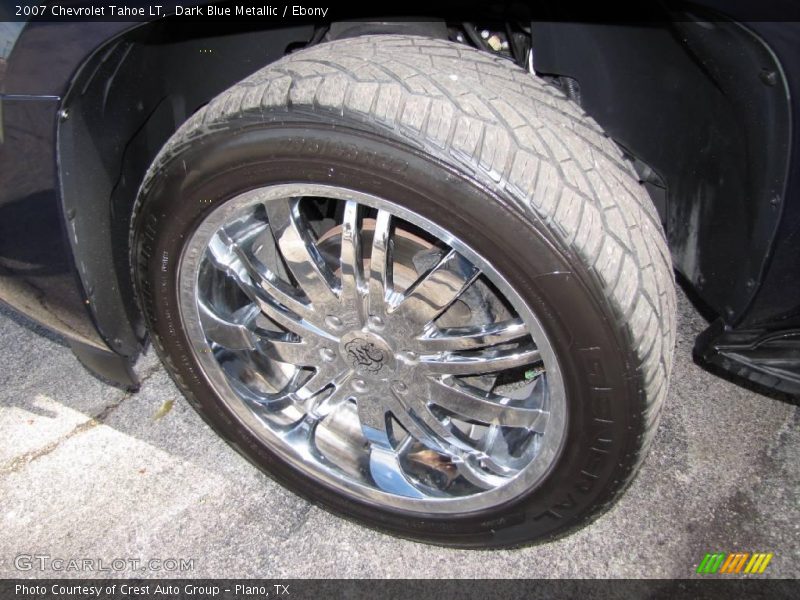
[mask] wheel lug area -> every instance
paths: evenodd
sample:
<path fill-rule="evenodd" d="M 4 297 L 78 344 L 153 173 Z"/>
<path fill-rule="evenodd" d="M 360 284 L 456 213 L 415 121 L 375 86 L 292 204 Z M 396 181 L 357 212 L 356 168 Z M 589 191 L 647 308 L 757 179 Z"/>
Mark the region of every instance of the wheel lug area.
<path fill-rule="evenodd" d="M 328 315 L 325 319 L 325 323 L 330 327 L 335 330 L 340 330 L 343 325 L 342 320 L 338 317 L 334 315 Z"/>
<path fill-rule="evenodd" d="M 409 351 L 402 351 L 397 353 L 396 358 L 402 363 L 408 366 L 415 366 L 418 362 L 418 356 L 415 352 Z"/>
<path fill-rule="evenodd" d="M 396 392 L 400 394 L 405 394 L 408 390 L 408 386 L 404 382 L 397 380 L 392 383 L 392 389 Z"/>
<path fill-rule="evenodd" d="M 365 393 L 368 389 L 366 381 L 359 378 L 357 378 L 351 381 L 351 388 L 358 393 Z"/>
<path fill-rule="evenodd" d="M 333 362 L 336 358 L 337 355 L 335 351 L 329 348 L 324 348 L 320 350 L 320 355 L 323 361 L 328 362 Z"/>
<path fill-rule="evenodd" d="M 380 331 L 384 328 L 385 324 L 382 318 L 378 316 L 373 315 L 368 318 L 368 326 L 372 329 Z"/>

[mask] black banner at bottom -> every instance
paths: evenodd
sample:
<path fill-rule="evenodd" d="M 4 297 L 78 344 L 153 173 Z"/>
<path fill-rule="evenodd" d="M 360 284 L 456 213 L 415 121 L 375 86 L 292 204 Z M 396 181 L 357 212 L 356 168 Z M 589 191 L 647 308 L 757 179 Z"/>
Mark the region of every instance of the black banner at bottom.
<path fill-rule="evenodd" d="M 495 598 L 529 600 L 559 598 L 588 598 L 592 600 L 641 598 L 671 600 L 677 598 L 800 598 L 800 583 L 796 580 L 720 579 L 686 580 L 441 580 L 320 580 L 274 579 L 253 580 L 239 579 L 166 579 L 132 580 L 52 579 L 0 580 L 0 597 L 4 600 L 179 600 L 302 600 L 318 598 L 440 600 L 486 600 Z"/>

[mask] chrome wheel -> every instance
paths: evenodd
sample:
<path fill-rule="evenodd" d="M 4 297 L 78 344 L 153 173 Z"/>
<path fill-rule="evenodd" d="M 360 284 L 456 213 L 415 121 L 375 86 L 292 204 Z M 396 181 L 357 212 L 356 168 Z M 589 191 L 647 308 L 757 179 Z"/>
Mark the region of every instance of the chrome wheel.
<path fill-rule="evenodd" d="M 536 487 L 559 455 L 566 428 L 564 389 L 555 355 L 537 319 L 497 270 L 470 249 L 469 244 L 426 219 L 384 199 L 336 187 L 290 183 L 258 189 L 229 200 L 206 216 L 186 245 L 179 269 L 181 319 L 203 373 L 222 401 L 270 449 L 302 472 L 365 502 L 419 512 L 464 513 L 498 505 Z"/>

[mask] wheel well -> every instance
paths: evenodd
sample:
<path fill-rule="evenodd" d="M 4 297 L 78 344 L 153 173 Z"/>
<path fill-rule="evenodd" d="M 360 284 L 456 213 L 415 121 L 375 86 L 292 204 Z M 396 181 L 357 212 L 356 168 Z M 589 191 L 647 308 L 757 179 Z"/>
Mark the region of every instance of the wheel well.
<path fill-rule="evenodd" d="M 130 277 L 128 232 L 134 201 L 144 174 L 163 144 L 187 118 L 225 89 L 287 53 L 311 44 L 360 35 L 399 33 L 447 39 L 453 32 L 443 20 L 416 21 L 366 21 L 276 28 L 257 22 L 249 29 L 240 23 L 215 22 L 205 26 L 172 17 L 140 26 L 107 43 L 82 65 L 64 98 L 58 130 L 58 158 L 62 200 L 76 265 L 98 328 L 111 349 L 129 358 L 138 354 L 147 336 Z M 522 53 L 519 39 L 512 49 Z M 525 34 L 517 27 L 515 35 Z"/>
<path fill-rule="evenodd" d="M 129 277 L 128 233 L 133 202 L 145 172 L 162 145 L 185 120 L 217 94 L 268 63 L 310 43 L 373 33 L 410 33 L 459 40 L 490 51 L 502 41 L 489 39 L 495 29 L 504 40 L 506 57 L 549 78 L 577 102 L 631 155 L 664 221 L 675 264 L 703 302 L 732 321 L 743 314 L 757 290 L 780 217 L 773 200 L 784 195 L 791 132 L 786 82 L 777 60 L 761 40 L 735 23 L 618 25 L 525 22 L 497 23 L 485 33 L 482 24 L 411 21 L 340 23 L 273 28 L 258 23 L 246 30 L 238 23 L 186 24 L 174 18 L 143 25 L 108 43 L 82 66 L 65 96 L 58 131 L 59 170 L 64 210 L 78 270 L 97 324 L 106 342 L 121 355 L 135 356 L 146 336 Z M 776 127 L 762 127 L 764 114 L 774 115 Z"/>
<path fill-rule="evenodd" d="M 130 280 L 128 235 L 133 204 L 144 173 L 164 143 L 184 121 L 217 94 L 294 48 L 306 44 L 314 35 L 314 26 L 243 30 L 239 24 L 202 26 L 192 23 L 188 28 L 172 18 L 142 26 L 108 44 L 84 63 L 63 102 L 58 132 L 59 170 L 63 204 L 77 267 L 99 329 L 113 350 L 127 356 L 136 356 L 146 336 Z"/>
<path fill-rule="evenodd" d="M 575 23 L 533 23 L 533 52 L 536 69 L 568 83 L 565 90 L 630 154 L 662 217 L 675 268 L 682 274 L 696 295 L 730 325 L 746 320 L 750 303 L 758 292 L 778 228 L 787 179 L 791 129 L 788 84 L 778 60 L 763 40 L 743 25 L 711 16 L 707 22 L 689 14 L 685 20 L 641 24 Z"/>

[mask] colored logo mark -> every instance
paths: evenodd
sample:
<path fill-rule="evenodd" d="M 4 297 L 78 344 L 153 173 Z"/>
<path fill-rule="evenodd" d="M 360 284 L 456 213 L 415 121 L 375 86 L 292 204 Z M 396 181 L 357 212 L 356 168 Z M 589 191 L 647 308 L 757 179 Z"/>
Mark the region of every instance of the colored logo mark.
<path fill-rule="evenodd" d="M 760 574 L 764 572 L 774 555 L 773 553 L 749 553 L 745 552 L 729 553 L 718 552 L 716 553 L 706 553 L 699 565 L 696 572 L 700 574 Z"/>

